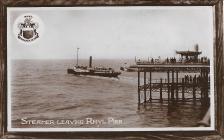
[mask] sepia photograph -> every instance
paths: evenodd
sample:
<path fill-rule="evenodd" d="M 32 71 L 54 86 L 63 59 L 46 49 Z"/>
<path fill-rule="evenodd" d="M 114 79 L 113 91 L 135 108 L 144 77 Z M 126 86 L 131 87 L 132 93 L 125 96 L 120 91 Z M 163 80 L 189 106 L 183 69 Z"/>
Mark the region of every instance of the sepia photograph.
<path fill-rule="evenodd" d="M 7 7 L 7 14 L 7 127 L 8 131 L 49 131 L 122 131 L 182 131 L 215 130 L 214 71 L 214 28 L 213 7 L 205 6 L 153 6 L 99 7 Z"/>

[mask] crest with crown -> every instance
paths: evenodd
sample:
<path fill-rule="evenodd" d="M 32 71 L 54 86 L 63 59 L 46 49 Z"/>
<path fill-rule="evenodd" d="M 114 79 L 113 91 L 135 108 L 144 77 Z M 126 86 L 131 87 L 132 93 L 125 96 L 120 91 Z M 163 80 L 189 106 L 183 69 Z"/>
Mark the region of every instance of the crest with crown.
<path fill-rule="evenodd" d="M 22 41 L 29 42 L 34 40 L 38 38 L 39 36 L 38 32 L 37 31 L 37 30 L 39 26 L 37 22 L 33 22 L 32 18 L 33 19 L 34 18 L 30 15 L 26 15 L 25 17 L 24 15 L 24 21 L 23 23 L 19 23 L 18 26 L 19 29 L 18 38 L 22 40 Z"/>

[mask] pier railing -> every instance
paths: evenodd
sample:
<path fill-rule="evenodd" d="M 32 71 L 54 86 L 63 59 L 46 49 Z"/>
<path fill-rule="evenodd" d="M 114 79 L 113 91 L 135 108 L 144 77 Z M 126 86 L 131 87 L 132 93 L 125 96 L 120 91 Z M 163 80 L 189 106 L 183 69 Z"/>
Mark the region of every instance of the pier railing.
<path fill-rule="evenodd" d="M 187 60 L 181 59 L 177 60 L 174 58 L 168 58 L 164 60 L 165 59 L 161 60 L 163 59 L 155 59 L 151 58 L 153 59 L 147 61 L 141 60 L 136 61 L 136 65 L 172 65 L 170 64 L 175 65 L 184 65 L 188 64 L 193 65 L 208 65 L 210 64 L 210 60 L 208 59 L 201 59 L 191 60 Z"/>

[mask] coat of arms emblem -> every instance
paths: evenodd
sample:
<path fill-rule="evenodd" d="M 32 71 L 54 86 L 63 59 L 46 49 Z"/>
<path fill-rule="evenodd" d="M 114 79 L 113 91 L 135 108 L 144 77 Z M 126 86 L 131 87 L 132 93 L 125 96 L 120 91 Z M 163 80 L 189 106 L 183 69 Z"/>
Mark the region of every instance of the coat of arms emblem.
<path fill-rule="evenodd" d="M 18 38 L 22 40 L 22 41 L 29 42 L 34 40 L 38 38 L 39 36 L 38 32 L 37 31 L 38 27 L 39 29 L 39 24 L 37 22 L 33 22 L 32 18 L 33 18 L 32 16 L 28 15 L 29 16 L 24 16 L 24 21 L 23 23 L 19 23 L 18 25 L 19 31 Z"/>

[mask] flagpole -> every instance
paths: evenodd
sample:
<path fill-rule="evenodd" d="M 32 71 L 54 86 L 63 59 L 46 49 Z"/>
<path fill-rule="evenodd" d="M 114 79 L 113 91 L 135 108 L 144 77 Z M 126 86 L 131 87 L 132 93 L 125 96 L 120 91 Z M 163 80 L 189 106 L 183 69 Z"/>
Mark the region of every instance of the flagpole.
<path fill-rule="evenodd" d="M 79 48 L 77 48 L 77 61 L 76 66 L 78 66 L 78 56 Z"/>

